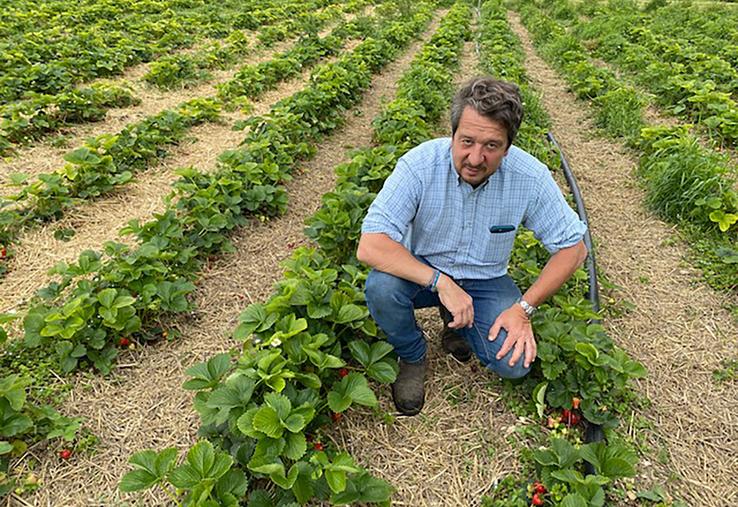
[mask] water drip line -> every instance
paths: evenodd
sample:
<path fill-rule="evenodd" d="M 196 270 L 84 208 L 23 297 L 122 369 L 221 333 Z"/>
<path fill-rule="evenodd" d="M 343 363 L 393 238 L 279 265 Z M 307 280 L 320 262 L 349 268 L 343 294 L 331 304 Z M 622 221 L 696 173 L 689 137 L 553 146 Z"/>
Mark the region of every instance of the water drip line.
<path fill-rule="evenodd" d="M 587 227 L 583 240 L 588 251 L 586 262 L 586 268 L 588 273 L 589 283 L 588 298 L 595 312 L 600 311 L 599 290 L 594 250 L 586 210 L 581 192 L 563 151 L 552 133 L 548 131 L 547 139 L 558 151 L 561 162 L 561 167 L 574 200 L 578 216 Z M 604 440 L 604 433 L 601 425 L 587 422 L 584 437 L 584 442 L 599 442 Z M 585 461 L 585 469 L 587 476 L 595 473 L 594 467 L 589 463 Z M 600 323 L 600 319 L 592 319 L 590 323 Z"/>

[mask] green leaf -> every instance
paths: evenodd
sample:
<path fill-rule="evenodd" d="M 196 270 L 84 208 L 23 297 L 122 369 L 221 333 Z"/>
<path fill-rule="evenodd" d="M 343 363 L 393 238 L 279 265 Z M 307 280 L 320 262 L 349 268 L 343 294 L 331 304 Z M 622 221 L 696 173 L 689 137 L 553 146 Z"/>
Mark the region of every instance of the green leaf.
<path fill-rule="evenodd" d="M 328 399 L 329 407 L 335 412 L 340 412 L 344 411 L 353 403 L 368 406 L 376 406 L 378 402 L 373 392 L 368 386 L 366 378 L 362 375 L 356 372 L 352 372 L 333 386 L 333 390 L 328 393 Z"/>
<path fill-rule="evenodd" d="M 145 470 L 134 470 L 126 473 L 122 478 L 119 485 L 119 489 L 123 492 L 133 492 L 149 488 L 158 483 L 160 478 Z"/>
<path fill-rule="evenodd" d="M 346 410 L 350 407 L 352 400 L 350 396 L 344 395 L 339 393 L 335 391 L 330 391 L 327 396 L 327 399 L 329 407 L 332 411 L 337 413 L 342 412 Z"/>
<path fill-rule="evenodd" d="M 394 351 L 394 349 L 392 345 L 385 341 L 376 341 L 371 345 L 370 354 L 370 360 L 373 364 L 377 362 Z"/>
<path fill-rule="evenodd" d="M 353 357 L 361 364 L 366 367 L 370 364 L 370 346 L 366 341 L 362 340 L 354 340 L 349 343 L 348 347 Z"/>
<path fill-rule="evenodd" d="M 283 425 L 289 432 L 296 433 L 300 431 L 305 427 L 306 423 L 305 418 L 298 414 L 291 414 L 287 419 L 283 421 Z"/>
<path fill-rule="evenodd" d="M 292 487 L 292 491 L 299 503 L 304 505 L 310 501 L 315 495 L 314 480 L 311 476 L 308 466 L 304 466 L 300 471 L 296 480 Z M 299 465 L 300 463 L 295 464 Z"/>
<path fill-rule="evenodd" d="M 588 507 L 588 503 L 586 499 L 581 495 L 577 493 L 569 494 L 565 497 L 563 499 L 561 503 L 561 507 Z"/>
<path fill-rule="evenodd" d="M 347 394 L 352 398 L 353 402 L 366 406 L 372 407 L 377 406 L 378 402 L 374 393 L 368 386 L 368 382 L 364 376 L 355 372 L 353 372 L 343 379 L 347 381 Z"/>
<path fill-rule="evenodd" d="M 325 477 L 328 484 L 331 490 L 335 493 L 340 493 L 346 489 L 346 473 L 342 471 L 325 470 Z"/>
<path fill-rule="evenodd" d="M 334 322 L 340 324 L 344 324 L 365 318 L 368 313 L 368 310 L 357 305 L 352 304 L 348 304 L 343 306 L 339 309 L 338 314 Z"/>
<path fill-rule="evenodd" d="M 541 382 L 534 388 L 533 393 L 533 398 L 535 402 L 537 413 L 539 418 L 544 418 L 544 411 L 546 407 L 545 398 L 546 391 L 548 386 L 548 382 Z"/>
<path fill-rule="evenodd" d="M 188 463 L 185 463 L 176 468 L 169 474 L 168 479 L 175 487 L 182 489 L 192 489 L 200 483 L 203 477 L 193 466 Z"/>
<path fill-rule="evenodd" d="M 551 441 L 551 447 L 557 458 L 560 468 L 567 468 L 573 465 L 577 461 L 579 456 L 576 448 L 570 443 L 566 439 L 556 438 Z"/>
<path fill-rule="evenodd" d="M 289 416 L 291 409 L 291 402 L 286 396 L 275 393 L 268 393 L 264 396 L 264 400 L 267 405 L 274 409 L 279 419 L 284 421 Z"/>
<path fill-rule="evenodd" d="M 263 406 L 257 410 L 253 417 L 253 428 L 264 433 L 273 438 L 280 438 L 284 431 L 282 424 L 276 410 L 269 406 Z"/>
<path fill-rule="evenodd" d="M 158 453 L 152 450 L 148 450 L 136 453 L 129 459 L 129 463 L 136 469 L 124 475 L 119 486 L 121 491 L 128 492 L 136 491 L 149 488 L 156 483 L 162 481 L 166 475 L 170 472 L 175 462 L 177 455 L 177 450 L 174 448 L 168 448 Z"/>
<path fill-rule="evenodd" d="M 187 458 L 187 463 L 189 463 L 201 477 L 206 477 L 213 466 L 216 458 L 213 446 L 208 440 L 201 440 L 188 451 Z"/>
<path fill-rule="evenodd" d="M 396 362 L 379 361 L 367 368 L 366 372 L 368 376 L 384 384 L 392 384 L 396 379 L 399 369 Z"/>
<path fill-rule="evenodd" d="M 290 469 L 289 473 L 286 475 L 284 475 L 283 470 L 279 471 L 272 472 L 270 475 L 270 479 L 276 484 L 282 488 L 286 490 L 292 488 L 297 479 L 299 473 L 299 469 L 295 463 Z"/>
<path fill-rule="evenodd" d="M 234 338 L 241 341 L 246 340 L 253 332 L 262 332 L 272 327 L 278 318 L 279 314 L 275 312 L 267 312 L 265 305 L 260 303 L 256 303 L 248 306 L 239 316 L 239 325 L 234 333 Z"/>
<path fill-rule="evenodd" d="M 230 368 L 230 355 L 223 353 L 215 356 L 206 362 L 196 364 L 186 370 L 187 375 L 194 378 L 183 383 L 183 388 L 189 390 L 198 390 L 215 387 L 223 376 Z"/>
<path fill-rule="evenodd" d="M 230 494 L 238 498 L 242 498 L 245 494 L 248 488 L 248 480 L 243 471 L 235 469 L 231 469 L 220 478 L 216 484 L 216 493 L 219 498 L 223 498 L 226 494 Z M 238 505 L 237 502 L 232 505 Z"/>
<path fill-rule="evenodd" d="M 316 374 L 310 373 L 295 373 L 294 379 L 299 382 L 304 386 L 313 389 L 319 389 L 322 385 L 320 379 Z"/>
<path fill-rule="evenodd" d="M 101 305 L 102 305 L 106 308 L 112 308 L 114 302 L 116 298 L 117 293 L 116 289 L 108 288 L 103 290 L 98 293 L 97 298 Z"/>
<path fill-rule="evenodd" d="M 42 341 L 42 336 L 40 333 L 45 325 L 45 316 L 41 310 L 31 309 L 26 315 L 23 320 L 24 328 L 24 341 L 27 346 L 32 348 L 40 345 Z"/>
<path fill-rule="evenodd" d="M 300 432 L 301 433 L 288 433 L 286 436 L 286 445 L 282 455 L 294 461 L 300 460 L 307 450 L 307 444 L 305 434 Z"/>

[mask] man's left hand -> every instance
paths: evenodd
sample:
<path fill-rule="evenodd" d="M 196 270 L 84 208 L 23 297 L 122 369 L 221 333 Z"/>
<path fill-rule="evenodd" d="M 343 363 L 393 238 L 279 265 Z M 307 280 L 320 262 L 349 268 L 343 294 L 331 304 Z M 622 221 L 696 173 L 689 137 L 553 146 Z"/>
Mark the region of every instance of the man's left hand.
<path fill-rule="evenodd" d="M 524 365 L 527 369 L 535 358 L 537 353 L 537 347 L 530 321 L 521 306 L 516 303 L 498 316 L 490 330 L 488 338 L 490 341 L 494 341 L 503 327 L 507 332 L 507 336 L 502 346 L 497 354 L 496 359 L 502 359 L 510 350 L 514 350 L 509 362 L 509 366 L 514 366 L 524 353 Z"/>

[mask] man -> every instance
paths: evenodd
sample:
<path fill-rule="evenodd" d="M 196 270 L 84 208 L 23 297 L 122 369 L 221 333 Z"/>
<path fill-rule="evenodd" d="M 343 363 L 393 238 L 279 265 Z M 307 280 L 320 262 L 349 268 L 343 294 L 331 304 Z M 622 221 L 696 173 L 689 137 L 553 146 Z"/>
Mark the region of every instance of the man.
<path fill-rule="evenodd" d="M 414 317 L 414 309 L 440 305 L 444 320 L 443 349 L 462 361 L 468 360 L 473 352 L 485 366 L 505 379 L 526 376 L 536 356 L 536 344 L 530 321 L 537 306 L 558 290 L 586 258 L 587 251 L 582 240 L 586 227 L 567 204 L 545 165 L 512 144 L 522 119 L 523 109 L 518 87 L 513 84 L 482 77 L 467 82 L 455 96 L 451 110 L 452 137 L 430 140 L 404 154 L 373 203 L 363 223 L 357 258 L 374 268 L 367 277 L 366 292 L 368 308 L 400 358 L 400 372 L 391 392 L 398 410 L 407 416 L 419 413 L 423 406 L 426 362 L 426 343 Z M 521 224 L 532 231 L 552 255 L 535 283 L 522 294 L 506 272 L 517 229 Z"/>

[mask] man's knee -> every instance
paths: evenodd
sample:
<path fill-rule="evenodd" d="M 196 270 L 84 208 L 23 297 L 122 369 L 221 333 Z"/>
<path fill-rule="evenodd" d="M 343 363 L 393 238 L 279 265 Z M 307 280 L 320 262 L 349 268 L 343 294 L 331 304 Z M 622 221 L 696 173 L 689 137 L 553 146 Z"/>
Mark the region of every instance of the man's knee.
<path fill-rule="evenodd" d="M 495 357 L 506 338 L 506 333 L 503 328 L 494 343 L 500 346 L 489 346 L 493 342 L 488 342 L 478 355 L 481 362 L 485 367 L 494 372 L 501 377 L 507 379 L 517 379 L 526 376 L 531 370 L 530 366 L 526 368 L 524 365 L 524 357 L 521 356 L 515 364 L 510 366 L 509 362 L 515 350 L 511 350 L 499 360 Z"/>
<path fill-rule="evenodd" d="M 509 379 L 518 379 L 524 377 L 530 372 L 531 368 L 530 366 L 526 368 L 524 365 L 524 358 L 521 357 L 513 366 L 509 366 L 509 357 L 505 357 L 500 360 L 487 364 L 487 368 L 493 371 L 502 378 Z"/>

